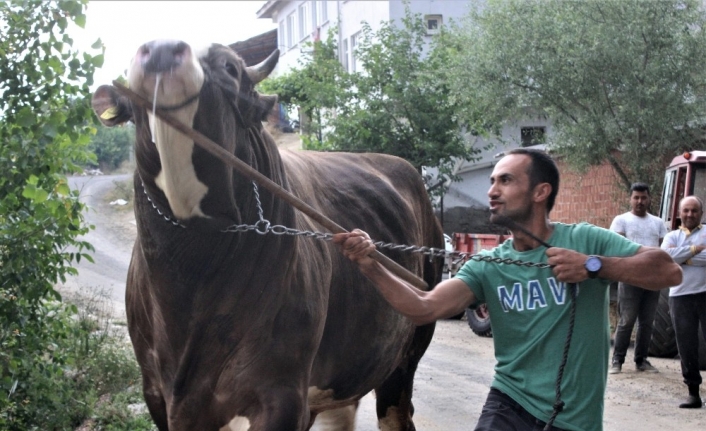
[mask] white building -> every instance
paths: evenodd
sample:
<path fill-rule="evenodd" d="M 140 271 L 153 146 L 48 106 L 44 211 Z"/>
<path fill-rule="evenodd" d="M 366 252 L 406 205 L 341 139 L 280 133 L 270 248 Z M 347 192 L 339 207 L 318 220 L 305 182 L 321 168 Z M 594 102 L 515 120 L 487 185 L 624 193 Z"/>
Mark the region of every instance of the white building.
<path fill-rule="evenodd" d="M 329 30 L 338 24 L 339 58 L 348 72 L 354 72 L 360 69 L 355 57 L 355 48 L 361 37 L 362 22 L 367 22 L 374 32 L 380 28 L 381 22 L 397 22 L 405 16 L 405 3 L 399 0 L 383 1 L 323 0 L 311 1 L 268 0 L 257 13 L 258 18 L 269 18 L 278 25 L 278 47 L 281 51 L 279 63 L 274 73 L 281 74 L 297 66 L 306 42 L 310 42 L 318 38 L 327 39 Z M 426 21 L 430 38 L 448 19 L 459 19 L 468 11 L 469 3 L 464 1 L 440 0 L 413 0 L 408 3 L 412 14 L 422 14 Z"/>
<path fill-rule="evenodd" d="M 320 38 L 327 39 L 329 30 L 338 24 L 339 59 L 348 72 L 360 71 L 355 56 L 355 48 L 361 36 L 362 23 L 366 21 L 373 31 L 379 30 L 381 22 L 400 22 L 405 15 L 405 5 L 409 4 L 412 14 L 421 14 L 425 20 L 430 39 L 444 23 L 461 19 L 468 11 L 470 2 L 449 0 L 412 0 L 407 3 L 400 0 L 384 1 L 356 1 L 352 0 L 306 1 L 268 0 L 257 13 L 258 18 L 271 20 L 278 25 L 278 47 L 280 51 L 280 61 L 273 75 L 282 74 L 299 65 L 305 43 Z M 480 160 L 472 162 L 459 161 L 455 171 L 463 180 L 449 184 L 449 189 L 443 200 L 444 213 L 458 207 L 460 215 L 453 218 L 468 219 L 488 208 L 487 192 L 492 168 L 498 160 L 497 155 L 506 149 L 533 145 L 541 142 L 543 136 L 551 135 L 551 122 L 542 118 L 508 122 L 503 128 L 501 139 L 479 154 Z M 446 231 L 478 231 L 476 227 L 457 223 L 442 215 Z M 479 149 L 487 147 L 489 143 L 469 135 L 469 145 Z M 488 221 L 486 216 L 478 225 L 484 225 Z"/>

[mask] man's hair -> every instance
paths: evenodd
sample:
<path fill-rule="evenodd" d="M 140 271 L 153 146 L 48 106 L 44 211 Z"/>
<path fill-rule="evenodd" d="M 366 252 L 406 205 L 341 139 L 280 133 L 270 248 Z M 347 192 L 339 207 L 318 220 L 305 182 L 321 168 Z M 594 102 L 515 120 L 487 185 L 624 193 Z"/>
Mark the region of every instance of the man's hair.
<path fill-rule="evenodd" d="M 687 199 L 692 198 L 698 202 L 701 212 L 702 211 L 704 210 L 704 204 L 703 200 L 699 197 L 694 195 L 690 195 L 683 198 L 681 200 L 679 204 L 679 209 L 681 210 L 682 203 Z"/>
<path fill-rule="evenodd" d="M 631 195 L 633 191 L 642 192 L 646 192 L 650 196 L 650 192 L 648 184 L 640 182 L 636 182 L 631 185 L 630 189 Z"/>
<path fill-rule="evenodd" d="M 514 154 L 519 155 L 528 155 L 531 159 L 531 164 L 527 173 L 530 180 L 530 189 L 541 183 L 549 183 L 552 189 L 547 201 L 547 212 L 549 213 L 553 208 L 559 188 L 559 171 L 553 159 L 545 152 L 540 150 L 527 148 L 518 148 L 506 152 L 506 155 Z"/>

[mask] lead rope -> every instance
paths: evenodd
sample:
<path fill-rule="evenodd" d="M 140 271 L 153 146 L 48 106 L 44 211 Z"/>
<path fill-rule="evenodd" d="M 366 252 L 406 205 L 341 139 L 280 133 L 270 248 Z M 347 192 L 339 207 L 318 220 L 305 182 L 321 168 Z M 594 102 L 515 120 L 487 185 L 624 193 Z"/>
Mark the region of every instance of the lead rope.
<path fill-rule="evenodd" d="M 546 431 L 550 431 L 557 416 L 563 409 L 565 404 L 561 399 L 561 384 L 565 367 L 568 360 L 568 355 L 574 329 L 576 310 L 576 298 L 578 286 L 575 282 L 568 285 L 569 289 L 569 297 L 571 302 L 569 326 L 567 331 L 567 335 L 564 347 L 562 359 L 557 376 L 555 390 L 556 396 L 552 415 L 546 424 L 543 430 Z"/>
<path fill-rule="evenodd" d="M 575 323 L 576 305 L 576 300 L 578 287 L 578 283 L 568 283 L 569 295 L 569 300 L 571 303 L 569 325 L 561 362 L 559 368 L 555 388 L 556 397 L 553 407 L 553 413 L 543 429 L 545 431 L 550 431 L 557 416 L 563 409 L 565 404 L 561 399 L 561 384 L 565 367 L 568 361 L 568 356 Z M 521 231 L 548 249 L 552 247 L 551 245 L 541 239 L 525 228 L 506 216 L 498 215 L 495 218 L 494 223 Z"/>

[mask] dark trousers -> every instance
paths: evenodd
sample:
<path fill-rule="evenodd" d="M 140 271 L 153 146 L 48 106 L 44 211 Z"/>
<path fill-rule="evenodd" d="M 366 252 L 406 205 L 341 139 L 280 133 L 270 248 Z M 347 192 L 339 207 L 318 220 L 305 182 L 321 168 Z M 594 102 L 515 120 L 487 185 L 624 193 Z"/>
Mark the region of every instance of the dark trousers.
<path fill-rule="evenodd" d="M 474 431 L 541 431 L 545 428 L 546 423 L 534 417 L 510 397 L 497 389 L 491 388 L 485 403 L 483 407 L 481 415 Z M 561 428 L 551 427 L 551 431 L 563 431 Z"/>
<path fill-rule="evenodd" d="M 618 293 L 618 304 L 619 320 L 616 330 L 613 358 L 613 362 L 624 363 L 634 325 L 638 322 L 634 353 L 634 361 L 639 364 L 647 359 L 650 340 L 652 335 L 655 315 L 659 300 L 660 292 L 648 290 L 619 282 Z"/>
<path fill-rule="evenodd" d="M 699 345 L 698 330 L 700 324 L 705 340 L 706 338 L 706 292 L 701 293 L 671 297 L 669 299 L 671 316 L 675 331 L 676 339 L 681 362 L 681 368 L 684 381 L 688 386 L 698 386 L 703 382 L 699 369 Z"/>

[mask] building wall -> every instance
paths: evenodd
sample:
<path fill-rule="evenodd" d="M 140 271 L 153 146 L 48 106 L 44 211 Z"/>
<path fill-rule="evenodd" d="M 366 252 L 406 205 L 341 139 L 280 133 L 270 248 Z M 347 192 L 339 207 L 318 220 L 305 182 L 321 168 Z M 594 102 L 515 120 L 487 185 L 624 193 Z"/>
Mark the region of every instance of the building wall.
<path fill-rule="evenodd" d="M 367 22 L 373 31 L 377 31 L 383 21 L 397 21 L 405 15 L 405 3 L 399 0 L 387 1 L 336 0 L 320 1 L 308 0 L 304 1 L 269 0 L 258 14 L 258 18 L 268 18 L 278 25 L 278 46 L 281 52 L 279 62 L 274 72 L 274 76 L 286 73 L 293 68 L 299 66 L 299 60 L 306 49 L 304 45 L 318 37 L 324 40 L 328 37 L 329 30 L 338 24 L 339 55 L 343 64 L 352 64 L 354 52 L 353 46 L 355 37 L 361 34 L 362 22 Z M 458 20 L 469 11 L 469 3 L 464 1 L 434 0 L 411 0 L 409 4 L 411 12 L 426 15 L 440 15 L 442 25 L 452 19 Z M 290 16 L 293 16 L 294 30 L 292 43 L 287 43 Z M 300 14 L 303 10 L 307 11 L 307 26 L 303 31 L 300 27 Z M 326 18 L 320 18 L 321 7 L 325 4 Z M 344 62 L 344 45 L 347 46 L 347 57 Z M 349 66 L 348 71 L 354 71 Z"/>
<path fill-rule="evenodd" d="M 553 210 L 549 217 L 554 221 L 568 223 L 587 222 L 605 228 L 609 228 L 612 221 L 615 216 L 629 210 L 629 194 L 620 188 L 620 184 L 611 166 L 607 163 L 600 166 L 590 168 L 585 174 L 579 174 L 569 169 L 560 159 L 557 163 L 561 174 L 560 190 Z"/>
<path fill-rule="evenodd" d="M 457 164 L 455 171 L 462 181 L 449 184 L 449 189 L 444 198 L 444 205 L 450 207 L 474 205 L 477 201 L 483 206 L 487 205 L 487 190 L 489 182 L 489 177 L 493 167 L 499 159 L 498 155 L 508 149 L 522 147 L 521 133 L 523 128 L 529 127 L 534 128 L 543 128 L 547 137 L 551 137 L 554 133 L 552 125 L 548 119 L 528 114 L 526 119 L 510 121 L 503 125 L 500 138 L 489 141 L 466 134 L 466 144 L 481 151 L 475 156 L 476 160 L 469 162 L 461 160 Z M 436 174 L 436 169 L 429 169 L 429 173 Z"/>

